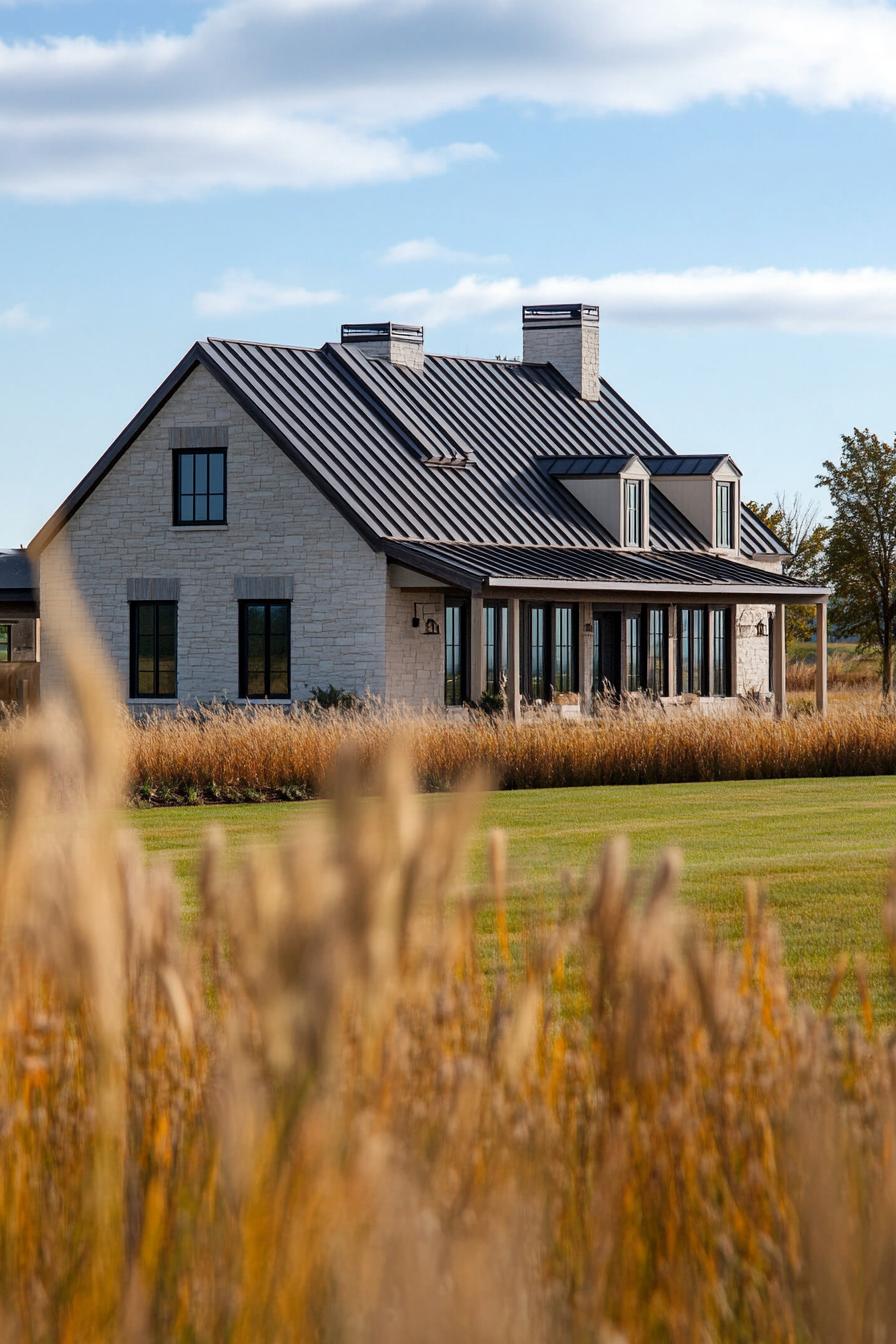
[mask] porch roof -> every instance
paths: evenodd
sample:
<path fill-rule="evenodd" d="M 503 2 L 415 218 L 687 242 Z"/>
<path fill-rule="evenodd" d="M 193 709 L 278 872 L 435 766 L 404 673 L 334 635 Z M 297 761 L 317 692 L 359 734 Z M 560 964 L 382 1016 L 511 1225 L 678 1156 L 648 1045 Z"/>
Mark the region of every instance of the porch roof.
<path fill-rule="evenodd" d="M 408 541 L 386 543 L 388 557 L 415 571 L 477 592 L 487 589 L 506 590 L 511 588 L 581 590 L 649 595 L 656 592 L 737 597 L 744 601 L 762 597 L 778 602 L 823 602 L 829 590 L 714 554 L 673 551 L 633 551 L 586 548 L 483 546 Z"/>
<path fill-rule="evenodd" d="M 38 599 L 35 578 L 27 554 L 23 549 L 15 550 L 0 550 L 0 600 L 4 605 L 21 604 L 32 608 Z"/>

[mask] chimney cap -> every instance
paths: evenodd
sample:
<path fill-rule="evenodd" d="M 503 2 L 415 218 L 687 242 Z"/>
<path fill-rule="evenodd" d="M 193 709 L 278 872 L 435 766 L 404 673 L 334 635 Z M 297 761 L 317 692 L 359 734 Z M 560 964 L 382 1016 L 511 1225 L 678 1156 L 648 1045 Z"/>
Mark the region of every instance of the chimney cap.
<path fill-rule="evenodd" d="M 548 304 L 524 305 L 522 309 L 523 328 L 556 328 L 568 326 L 575 327 L 597 325 L 599 321 L 599 306 L 595 304 Z"/>
<path fill-rule="evenodd" d="M 422 346 L 424 342 L 424 330 L 422 325 L 412 325 L 389 322 L 357 323 L 341 324 L 341 344 L 366 343 L 378 341 L 401 341 L 409 344 Z"/>

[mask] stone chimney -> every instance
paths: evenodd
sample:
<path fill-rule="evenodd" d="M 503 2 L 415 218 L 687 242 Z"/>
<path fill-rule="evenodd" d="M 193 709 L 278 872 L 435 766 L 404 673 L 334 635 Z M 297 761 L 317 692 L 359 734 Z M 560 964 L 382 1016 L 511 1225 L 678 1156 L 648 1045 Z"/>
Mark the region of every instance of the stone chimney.
<path fill-rule="evenodd" d="M 341 328 L 341 344 L 350 345 L 369 358 L 386 360 L 395 365 L 422 372 L 424 367 L 424 327 L 388 322 L 383 323 L 343 324 Z"/>
<path fill-rule="evenodd" d="M 583 304 L 565 305 L 525 305 L 522 310 L 523 326 L 523 363 L 550 363 L 575 389 L 581 399 L 591 401 L 598 400 L 600 393 L 599 364 L 599 309 L 597 305 Z"/>

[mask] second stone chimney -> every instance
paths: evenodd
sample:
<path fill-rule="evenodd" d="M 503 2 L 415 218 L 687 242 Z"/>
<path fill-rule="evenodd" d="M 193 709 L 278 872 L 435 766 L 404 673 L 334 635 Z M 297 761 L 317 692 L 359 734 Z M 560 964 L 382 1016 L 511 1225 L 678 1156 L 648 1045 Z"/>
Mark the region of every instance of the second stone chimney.
<path fill-rule="evenodd" d="M 393 364 L 422 372 L 424 368 L 424 330 L 422 326 L 407 325 L 390 322 L 377 323 L 343 324 L 341 328 L 341 344 L 352 346 L 369 358 L 383 359 Z"/>
<path fill-rule="evenodd" d="M 599 360 L 599 309 L 597 305 L 583 304 L 565 304 L 525 305 L 522 310 L 523 328 L 523 363 L 550 363 L 576 391 L 582 400 L 598 401 L 600 393 Z"/>

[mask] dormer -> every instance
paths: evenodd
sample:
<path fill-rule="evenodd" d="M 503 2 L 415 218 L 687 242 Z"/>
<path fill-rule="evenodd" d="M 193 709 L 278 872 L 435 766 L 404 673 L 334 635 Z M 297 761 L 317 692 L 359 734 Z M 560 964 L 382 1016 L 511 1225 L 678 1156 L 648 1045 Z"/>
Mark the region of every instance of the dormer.
<path fill-rule="evenodd" d="M 693 455 L 650 458 L 644 459 L 653 483 L 662 493 L 696 528 L 706 540 L 711 549 L 721 554 L 738 554 L 740 547 L 740 512 L 741 472 L 728 455 Z"/>
<path fill-rule="evenodd" d="M 650 544 L 650 475 L 643 459 L 633 455 L 619 456 L 557 457 L 540 459 L 541 469 L 566 489 L 599 521 L 617 545 L 629 550 L 647 550 Z"/>

